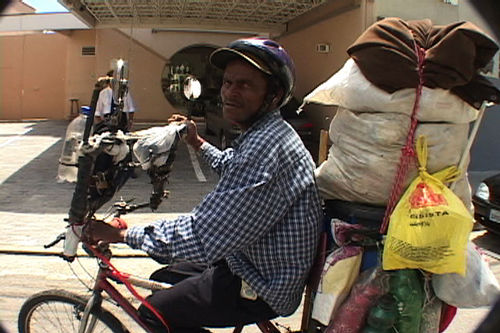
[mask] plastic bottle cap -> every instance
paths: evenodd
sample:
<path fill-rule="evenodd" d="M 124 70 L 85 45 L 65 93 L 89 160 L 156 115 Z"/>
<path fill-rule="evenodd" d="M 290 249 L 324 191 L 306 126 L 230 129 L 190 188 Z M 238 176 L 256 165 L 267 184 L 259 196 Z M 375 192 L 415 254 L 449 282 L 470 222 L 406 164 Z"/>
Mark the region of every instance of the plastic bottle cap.
<path fill-rule="evenodd" d="M 80 114 L 81 113 L 87 116 L 90 116 L 91 112 L 91 110 L 90 106 L 82 106 L 80 110 Z"/>

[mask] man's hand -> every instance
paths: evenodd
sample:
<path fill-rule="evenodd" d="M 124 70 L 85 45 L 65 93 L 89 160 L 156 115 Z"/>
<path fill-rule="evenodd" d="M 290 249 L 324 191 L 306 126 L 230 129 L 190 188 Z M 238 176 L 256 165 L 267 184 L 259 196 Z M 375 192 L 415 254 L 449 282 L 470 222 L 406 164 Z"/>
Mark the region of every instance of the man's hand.
<path fill-rule="evenodd" d="M 190 120 L 185 116 L 178 114 L 173 114 L 168 120 L 169 123 L 182 123 L 186 124 L 187 128 L 187 132 L 186 136 L 184 140 L 196 150 L 199 150 L 201 146 L 205 141 L 202 137 L 200 137 L 197 131 L 197 127 L 194 121 Z"/>
<path fill-rule="evenodd" d="M 85 235 L 91 243 L 96 243 L 100 241 L 108 243 L 116 243 L 125 242 L 125 236 L 127 228 L 125 221 L 118 219 L 114 219 L 109 223 L 98 221 L 91 222 L 84 231 Z"/>

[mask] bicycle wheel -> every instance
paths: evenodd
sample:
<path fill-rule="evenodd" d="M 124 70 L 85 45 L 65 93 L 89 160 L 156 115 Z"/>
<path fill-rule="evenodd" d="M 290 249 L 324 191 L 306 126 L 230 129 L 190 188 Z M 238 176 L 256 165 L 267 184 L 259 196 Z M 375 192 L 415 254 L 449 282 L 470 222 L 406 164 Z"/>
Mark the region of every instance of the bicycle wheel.
<path fill-rule="evenodd" d="M 77 332 L 87 300 L 83 297 L 77 295 L 63 290 L 48 290 L 33 295 L 25 301 L 21 308 L 18 319 L 18 325 L 19 333 L 54 332 Z M 96 324 L 93 332 L 104 332 L 123 333 L 128 332 L 117 318 L 103 308 L 92 311 L 91 316 L 97 318 Z"/>

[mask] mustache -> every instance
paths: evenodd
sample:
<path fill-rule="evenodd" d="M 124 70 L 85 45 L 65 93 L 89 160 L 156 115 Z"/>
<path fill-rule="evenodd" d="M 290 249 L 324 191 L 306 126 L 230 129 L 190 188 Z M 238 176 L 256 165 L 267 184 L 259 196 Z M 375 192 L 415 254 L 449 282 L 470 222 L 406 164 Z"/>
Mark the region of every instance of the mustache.
<path fill-rule="evenodd" d="M 223 99 L 222 102 L 223 106 L 232 106 L 239 107 L 243 106 L 243 105 L 240 101 L 232 99 Z"/>

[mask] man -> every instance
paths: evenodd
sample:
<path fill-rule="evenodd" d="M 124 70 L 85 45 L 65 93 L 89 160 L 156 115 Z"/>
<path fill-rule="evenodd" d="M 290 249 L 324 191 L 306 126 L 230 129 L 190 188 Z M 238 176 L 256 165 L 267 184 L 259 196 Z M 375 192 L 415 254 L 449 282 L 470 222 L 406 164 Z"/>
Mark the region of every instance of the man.
<path fill-rule="evenodd" d="M 110 70 L 102 80 L 104 81 L 105 87 L 100 91 L 95 112 L 95 123 L 98 124 L 103 121 L 105 117 L 111 114 L 117 106 L 117 102 L 113 98 L 113 93 L 112 84 L 114 71 Z M 125 131 L 129 131 L 132 129 L 134 116 L 136 109 L 135 105 L 129 90 L 127 90 L 124 95 L 122 120 L 119 128 Z"/>
<path fill-rule="evenodd" d="M 207 142 L 198 135 L 195 124 L 181 116 L 174 116 L 173 120 L 187 122 L 188 133 L 185 139 L 220 175 L 219 183 L 188 216 L 182 216 L 172 221 L 161 220 L 144 227 L 132 227 L 123 230 L 115 229 L 105 224 L 93 224 L 90 233 L 94 239 L 115 242 L 125 242 L 133 248 L 141 249 L 161 263 L 175 263 L 167 268 L 154 273 L 152 278 L 176 283 L 171 289 L 155 293 L 147 299 L 162 315 L 169 324 L 172 332 L 200 332 L 202 327 L 222 327 L 242 325 L 292 314 L 300 303 L 306 279 L 315 255 L 320 223 L 320 203 L 313 176 L 314 162 L 296 133 L 280 116 L 279 109 L 291 96 L 294 86 L 294 66 L 286 51 L 274 41 L 257 38 L 236 40 L 227 47 L 215 50 L 210 59 L 212 64 L 224 70 L 221 94 L 224 117 L 241 127 L 242 134 L 234 143 L 234 147 L 221 151 Z M 154 315 L 144 307 L 140 307 L 141 315 L 151 322 L 155 321 Z M 191 263 L 204 265 L 194 267 Z"/>

